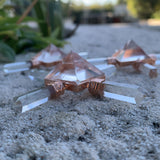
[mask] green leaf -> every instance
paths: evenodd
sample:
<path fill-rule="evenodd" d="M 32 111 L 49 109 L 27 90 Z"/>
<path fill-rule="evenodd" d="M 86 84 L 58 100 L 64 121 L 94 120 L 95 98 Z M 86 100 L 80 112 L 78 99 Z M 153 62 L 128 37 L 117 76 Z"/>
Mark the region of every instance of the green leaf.
<path fill-rule="evenodd" d="M 4 35 L 11 36 L 11 37 L 15 35 L 15 32 L 10 30 L 8 31 L 0 31 L 0 36 Z"/>
<path fill-rule="evenodd" d="M 32 40 L 28 39 L 20 39 L 17 44 L 17 52 L 20 53 L 24 51 L 22 50 L 29 48 L 29 47 L 34 45 Z"/>
<path fill-rule="evenodd" d="M 51 33 L 51 37 L 56 38 L 59 36 L 60 28 L 58 27 Z"/>
<path fill-rule="evenodd" d="M 0 62 L 11 62 L 15 60 L 15 53 L 13 49 L 9 46 L 6 44 L 2 42 L 0 42 Z"/>
<path fill-rule="evenodd" d="M 0 9 L 3 8 L 4 4 L 6 0 L 0 0 Z"/>
<path fill-rule="evenodd" d="M 18 20 L 19 20 L 20 16 L 16 16 L 14 17 L 0 17 L 0 25 L 5 24 L 15 24 L 15 26 Z M 32 21 L 41 22 L 41 21 L 35 18 L 30 17 L 26 17 L 23 19 L 23 23 Z M 17 26 L 19 26 L 18 24 Z"/>

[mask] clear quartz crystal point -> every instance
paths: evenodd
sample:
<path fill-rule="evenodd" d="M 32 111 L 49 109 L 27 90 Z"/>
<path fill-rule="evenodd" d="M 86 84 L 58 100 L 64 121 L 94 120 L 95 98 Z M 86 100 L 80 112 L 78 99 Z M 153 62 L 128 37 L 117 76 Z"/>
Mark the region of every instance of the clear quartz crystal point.
<path fill-rule="evenodd" d="M 104 91 L 104 97 L 113 99 L 126 102 L 133 104 L 136 104 L 136 101 L 134 97 L 130 97 L 117 94 Z"/>
<path fill-rule="evenodd" d="M 12 63 L 4 65 L 3 69 L 5 74 L 8 74 L 18 72 L 29 70 L 31 66 L 31 63 L 29 62 L 15 62 L 17 63 Z"/>
<path fill-rule="evenodd" d="M 50 93 L 48 89 L 46 88 L 41 88 L 43 89 L 36 90 L 28 93 L 24 95 L 17 98 L 16 99 L 16 103 L 20 103 L 22 106 L 22 113 L 23 113 L 30 110 L 35 108 L 39 106 L 40 105 L 44 104 L 44 103 L 48 102 L 50 95 Z"/>
<path fill-rule="evenodd" d="M 110 81 L 104 81 L 106 82 L 102 82 L 106 85 L 106 88 L 107 92 L 104 92 L 104 96 L 108 98 L 110 98 L 122 101 L 127 102 L 134 104 L 138 104 L 142 101 L 144 97 L 142 93 L 140 92 L 139 87 L 139 86 L 131 84 L 123 83 L 114 82 Z M 111 92 L 115 92 L 116 93 L 111 93 Z"/>
<path fill-rule="evenodd" d="M 103 58 L 95 58 L 87 59 L 87 61 L 93 64 L 96 63 L 106 62 L 107 60 L 107 58 L 105 57 L 101 57 Z"/>
<path fill-rule="evenodd" d="M 78 55 L 85 59 L 89 58 L 88 57 L 88 52 L 79 52 Z"/>
<path fill-rule="evenodd" d="M 106 76 L 108 77 L 112 76 L 115 72 L 116 71 L 116 67 L 113 65 L 107 64 L 107 58 L 103 57 L 101 58 L 96 58 L 88 59 L 86 60 L 95 66 L 95 67 L 102 71 L 106 71 Z"/>
<path fill-rule="evenodd" d="M 155 65 L 160 65 L 160 60 L 157 60 L 155 63 Z"/>
<path fill-rule="evenodd" d="M 148 75 L 152 78 L 156 78 L 158 75 L 158 74 L 156 66 L 151 65 L 146 63 L 147 64 L 144 64 L 140 66 L 140 70 L 144 71 L 142 72 Z"/>
<path fill-rule="evenodd" d="M 126 88 L 131 89 L 135 89 L 135 90 L 139 89 L 139 86 L 133 84 L 121 83 L 111 81 L 107 81 L 107 79 L 104 83 L 104 84 L 113 86 Z"/>

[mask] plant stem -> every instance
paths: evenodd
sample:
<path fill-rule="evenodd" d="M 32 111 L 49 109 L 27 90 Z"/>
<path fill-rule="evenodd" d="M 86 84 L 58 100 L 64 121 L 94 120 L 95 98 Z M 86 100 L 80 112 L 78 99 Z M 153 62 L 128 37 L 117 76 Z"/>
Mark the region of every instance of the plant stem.
<path fill-rule="evenodd" d="M 28 14 L 34 6 L 38 1 L 39 0 L 34 0 L 29 7 L 28 7 L 20 18 L 17 22 L 17 24 L 20 24 L 23 20 Z"/>

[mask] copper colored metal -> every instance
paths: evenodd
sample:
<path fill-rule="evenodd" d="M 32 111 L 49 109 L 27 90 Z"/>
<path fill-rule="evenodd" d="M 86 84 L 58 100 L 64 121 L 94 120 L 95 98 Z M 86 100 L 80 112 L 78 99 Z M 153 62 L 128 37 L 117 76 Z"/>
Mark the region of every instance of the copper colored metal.
<path fill-rule="evenodd" d="M 130 65 L 134 65 L 135 68 L 138 68 L 138 64 L 139 65 L 142 63 L 147 63 L 153 65 L 155 64 L 155 58 L 152 57 L 148 55 L 132 40 L 130 41 L 126 44 L 125 45 L 123 49 L 118 51 L 114 54 L 113 55 L 112 57 L 108 58 L 108 64 L 113 64 L 117 66 L 121 66 L 119 67 Z"/>
<path fill-rule="evenodd" d="M 136 44 L 133 40 L 131 40 L 127 43 L 126 43 L 123 49 L 119 50 L 111 57 L 107 59 L 108 64 L 112 64 L 116 66 L 116 67 L 120 67 L 132 65 L 135 70 L 140 71 L 140 67 L 142 64 L 146 64 L 155 65 L 156 58 L 152 56 L 146 54 L 143 49 Z M 148 74 L 152 77 L 155 77 L 157 73 L 155 75 L 155 73 L 152 69 L 151 72 Z M 154 72 L 153 74 L 151 73 Z"/>
<path fill-rule="evenodd" d="M 51 43 L 48 47 L 39 52 L 36 56 L 32 58 L 31 63 L 32 64 L 31 68 L 39 68 L 40 66 L 49 67 L 53 66 L 61 62 L 64 57 L 65 57 L 65 53 L 64 53 L 58 48 L 52 44 Z"/>
<path fill-rule="evenodd" d="M 105 81 L 105 74 L 94 66 L 78 55 L 78 54 L 72 52 L 66 56 L 61 63 L 56 66 L 54 70 L 49 73 L 45 78 L 45 85 L 49 88 L 51 95 L 52 98 L 59 96 L 64 93 L 64 90 L 70 90 L 76 92 L 80 91 L 86 88 L 88 88 L 89 92 L 94 96 L 98 97 L 102 97 L 103 96 L 104 88 L 104 84 L 101 83 Z"/>
<path fill-rule="evenodd" d="M 155 68 L 153 71 L 152 69 L 149 73 L 149 75 L 152 79 L 153 78 L 158 76 L 157 70 Z"/>

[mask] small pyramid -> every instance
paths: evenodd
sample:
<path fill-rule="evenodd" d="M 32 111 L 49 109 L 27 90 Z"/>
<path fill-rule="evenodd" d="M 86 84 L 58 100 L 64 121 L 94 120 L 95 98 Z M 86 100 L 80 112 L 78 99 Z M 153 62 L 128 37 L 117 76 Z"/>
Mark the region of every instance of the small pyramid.
<path fill-rule="evenodd" d="M 140 47 L 132 40 L 131 40 L 127 42 L 122 50 L 120 50 L 113 55 L 113 57 L 117 58 L 117 60 L 121 61 L 119 62 L 128 61 L 126 60 L 130 61 L 143 60 L 147 58 L 151 58 L 144 52 L 144 50 Z"/>
<path fill-rule="evenodd" d="M 44 65 L 45 67 L 45 65 L 49 67 L 57 63 L 58 62 L 62 61 L 62 60 L 65 56 L 65 55 L 59 48 L 58 49 L 55 45 L 51 44 L 49 46 L 42 50 L 34 57 L 33 57 L 31 61 L 34 67 L 39 67 L 40 65 Z"/>
<path fill-rule="evenodd" d="M 77 54 L 72 52 L 69 54 L 63 59 L 62 64 L 57 65 L 56 68 L 44 79 L 49 79 L 54 81 L 59 80 L 73 82 L 77 82 L 75 83 L 79 84 L 85 81 L 90 80 L 90 79 L 99 77 L 104 76 L 104 73 L 88 62 Z"/>

